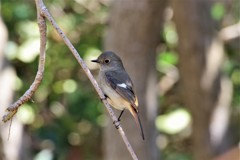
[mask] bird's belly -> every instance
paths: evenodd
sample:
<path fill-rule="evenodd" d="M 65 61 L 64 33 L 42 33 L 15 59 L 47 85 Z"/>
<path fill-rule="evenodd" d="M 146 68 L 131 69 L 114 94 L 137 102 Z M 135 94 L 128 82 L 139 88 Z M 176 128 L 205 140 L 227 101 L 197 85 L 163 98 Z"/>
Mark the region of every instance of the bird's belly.
<path fill-rule="evenodd" d="M 129 103 L 122 98 L 116 91 L 111 88 L 107 88 L 109 89 L 105 89 L 104 92 L 108 97 L 108 99 L 107 99 L 110 105 L 115 108 L 119 110 L 122 110 L 126 108 L 129 104 Z"/>

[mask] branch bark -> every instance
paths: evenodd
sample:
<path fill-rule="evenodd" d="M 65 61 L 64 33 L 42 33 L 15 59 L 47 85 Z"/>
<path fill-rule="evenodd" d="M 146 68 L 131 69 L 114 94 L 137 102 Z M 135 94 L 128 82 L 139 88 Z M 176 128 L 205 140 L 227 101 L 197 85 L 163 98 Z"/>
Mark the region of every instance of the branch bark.
<path fill-rule="evenodd" d="M 40 34 L 40 52 L 39 65 L 38 69 L 37 74 L 33 83 L 30 87 L 24 94 L 24 95 L 17 100 L 17 101 L 7 108 L 8 113 L 4 116 L 3 117 L 3 121 L 6 122 L 13 118 L 13 117 L 17 112 L 18 108 L 23 104 L 29 101 L 32 97 L 35 92 L 38 88 L 42 80 L 44 71 L 45 60 L 46 38 L 46 22 L 45 18 L 49 20 L 52 25 L 57 32 L 62 38 L 64 42 L 68 47 L 82 68 L 94 87 L 98 94 L 101 99 L 104 99 L 105 97 L 97 82 L 96 81 L 85 63 L 80 56 L 70 41 L 57 24 L 47 9 L 42 0 L 35 0 L 37 11 L 38 22 Z M 121 126 L 121 125 L 117 120 L 117 118 L 114 113 L 112 109 L 108 103 L 107 100 L 103 100 L 103 103 L 106 107 L 113 121 L 117 122 L 119 127 L 118 130 L 128 150 L 131 155 L 133 160 L 138 160 L 138 159 L 126 136 L 124 131 Z"/>
<path fill-rule="evenodd" d="M 44 71 L 45 59 L 46 41 L 46 23 L 45 18 L 41 15 L 41 11 L 38 6 L 37 8 L 37 12 L 38 22 L 40 34 L 40 48 L 39 65 L 38 70 L 34 81 L 28 90 L 14 103 L 7 108 L 8 114 L 4 115 L 2 121 L 5 122 L 6 122 L 13 118 L 14 115 L 16 114 L 19 107 L 30 100 L 35 92 L 38 88 L 42 80 Z M 42 7 L 43 3 L 42 5 L 39 7 Z"/>

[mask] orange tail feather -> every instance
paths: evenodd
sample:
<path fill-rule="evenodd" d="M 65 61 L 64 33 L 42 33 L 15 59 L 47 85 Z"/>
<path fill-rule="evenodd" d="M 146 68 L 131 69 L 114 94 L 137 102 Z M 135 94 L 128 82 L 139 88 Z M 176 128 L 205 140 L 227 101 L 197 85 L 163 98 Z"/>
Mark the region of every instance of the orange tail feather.
<path fill-rule="evenodd" d="M 143 140 L 145 139 L 143 130 L 141 122 L 139 117 L 139 113 L 133 108 L 130 112 L 131 112 L 134 118 L 140 132 L 140 134 Z"/>

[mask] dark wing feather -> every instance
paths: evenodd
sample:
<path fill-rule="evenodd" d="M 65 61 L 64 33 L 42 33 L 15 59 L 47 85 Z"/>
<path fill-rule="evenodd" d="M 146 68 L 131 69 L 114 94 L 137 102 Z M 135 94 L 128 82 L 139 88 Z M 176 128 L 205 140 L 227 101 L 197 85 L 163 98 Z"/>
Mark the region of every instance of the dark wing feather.
<path fill-rule="evenodd" d="M 131 79 L 129 77 L 126 72 L 125 72 L 110 71 L 105 73 L 106 79 L 110 85 L 117 93 L 134 106 L 135 106 L 135 103 L 136 99 L 135 94 L 132 87 L 133 87 Z M 124 88 L 117 85 L 119 84 L 124 84 L 122 83 L 126 84 L 126 88 Z"/>

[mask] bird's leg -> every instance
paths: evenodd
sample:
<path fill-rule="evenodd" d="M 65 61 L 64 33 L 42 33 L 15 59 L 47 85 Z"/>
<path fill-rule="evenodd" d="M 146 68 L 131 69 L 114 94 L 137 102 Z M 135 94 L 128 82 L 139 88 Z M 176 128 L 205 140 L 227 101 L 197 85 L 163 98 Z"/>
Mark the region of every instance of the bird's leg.
<path fill-rule="evenodd" d="M 120 121 L 120 119 L 125 110 L 126 109 L 123 109 L 120 114 L 118 118 L 118 121 Z"/>
<path fill-rule="evenodd" d="M 123 109 L 120 114 L 116 122 L 115 120 L 113 123 L 115 125 L 116 129 L 118 129 L 120 124 L 120 119 L 125 109 Z"/>
<path fill-rule="evenodd" d="M 105 100 L 109 97 L 105 94 L 104 93 L 104 98 L 100 98 L 100 99 L 102 103 L 104 99 Z"/>

